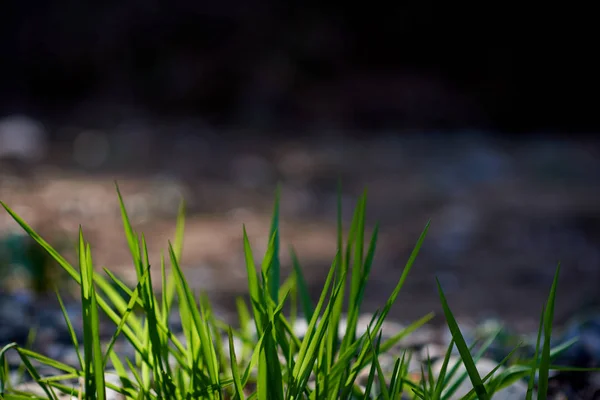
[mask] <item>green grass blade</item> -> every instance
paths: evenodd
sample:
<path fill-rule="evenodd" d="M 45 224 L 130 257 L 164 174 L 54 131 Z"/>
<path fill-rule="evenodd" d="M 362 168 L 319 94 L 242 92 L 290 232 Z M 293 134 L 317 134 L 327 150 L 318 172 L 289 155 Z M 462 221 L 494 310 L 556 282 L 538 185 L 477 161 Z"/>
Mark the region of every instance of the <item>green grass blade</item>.
<path fill-rule="evenodd" d="M 168 320 L 168 314 L 171 309 L 174 300 L 176 289 L 176 281 L 173 270 L 170 271 L 168 281 L 165 277 L 166 274 L 164 270 L 164 259 L 161 255 L 161 266 L 163 281 L 162 285 L 163 287 L 163 310 L 162 310 L 165 326 Z M 176 225 L 176 233 L 174 243 L 173 243 L 175 255 L 178 262 L 181 263 L 183 252 L 186 213 L 184 200 L 182 199 L 179 207 Z"/>
<path fill-rule="evenodd" d="M 243 238 L 244 250 L 247 272 L 249 295 L 250 295 L 256 329 L 257 334 L 261 335 L 265 318 L 259 306 L 263 304 L 262 294 L 262 290 L 259 283 L 257 270 L 254 261 L 253 254 L 247 234 L 246 230 L 244 225 L 243 230 Z"/>
<path fill-rule="evenodd" d="M 508 386 L 517 380 L 508 381 L 504 378 L 511 373 L 504 371 L 496 378 L 491 379 L 502 366 L 507 363 L 510 358 L 515 354 L 517 350 L 521 347 L 522 343 L 521 343 L 513 349 L 507 356 L 482 379 L 483 382 L 492 381 L 488 386 L 489 391 L 488 392 L 492 394 L 501 389 Z M 475 390 L 473 388 L 465 397 L 466 399 L 473 398 L 475 394 Z"/>
<path fill-rule="evenodd" d="M 113 367 L 116 370 L 120 380 L 122 388 L 129 393 L 130 397 L 134 397 L 132 395 L 140 391 L 138 386 L 134 385 L 134 383 L 129 377 L 127 371 L 123 365 L 123 364 L 117 355 L 111 351 L 110 356 Z"/>
<path fill-rule="evenodd" d="M 85 244 L 82 231 L 80 228 L 80 267 L 82 286 L 82 294 L 84 335 L 85 363 L 86 370 L 85 379 L 86 383 L 85 388 L 86 395 L 89 396 L 96 392 L 97 400 L 104 400 L 106 397 L 104 377 L 104 366 L 99 334 L 100 326 L 96 296 L 93 278 L 94 274 L 90 248 L 89 244 Z"/>
<path fill-rule="evenodd" d="M 430 222 L 428 221 L 415 246 L 405 266 L 402 274 L 396 286 L 387 301 L 381 313 L 379 314 L 377 322 L 372 330 L 375 332 L 379 332 L 385 319 L 387 316 L 399 293 L 402 288 L 418 254 L 429 229 Z M 363 346 L 359 357 L 362 361 L 367 358 L 366 352 L 369 350 L 367 346 Z M 342 347 L 341 352 L 344 353 L 348 350 Z M 350 344 L 351 348 L 354 345 Z"/>
<path fill-rule="evenodd" d="M 356 301 L 360 285 L 360 279 L 362 275 L 362 263 L 364 240 L 365 216 L 366 200 L 364 192 L 359 199 L 354 211 L 353 217 L 350 228 L 342 273 L 350 274 L 350 291 L 347 318 L 346 331 L 341 344 L 341 351 L 345 350 L 355 339 L 357 319 Z M 350 268 L 350 260 L 354 251 L 353 258 L 352 268 Z"/>
<path fill-rule="evenodd" d="M 342 391 L 342 397 L 346 397 L 352 392 L 354 385 L 356 379 L 365 362 L 365 360 L 371 348 L 367 342 L 368 338 L 367 333 L 372 331 L 372 326 L 374 322 L 377 318 L 377 311 L 367 327 L 367 331 L 362 337 L 361 343 L 363 343 L 363 347 L 356 361 L 352 366 L 350 370 Z"/>
<path fill-rule="evenodd" d="M 4 203 L 0 201 L 0 203 L 16 222 L 24 229 L 26 233 L 44 249 L 72 278 L 77 283 L 81 286 L 81 278 L 79 272 L 46 241 L 21 218 Z M 123 331 L 129 341 L 135 348 L 138 353 L 147 361 L 147 352 L 143 347 L 138 337 L 130 328 L 126 326 Z M 120 320 L 120 318 L 102 297 L 98 297 L 97 301 L 100 307 L 112 321 L 117 325 Z"/>
<path fill-rule="evenodd" d="M 355 332 L 366 287 L 366 286 L 372 265 L 378 236 L 378 225 L 376 225 L 372 235 L 368 250 L 366 259 L 364 264 L 361 268 L 361 274 L 358 279 L 357 292 L 351 297 L 348 316 L 348 324 L 351 328 L 350 333 Z M 353 334 L 344 336 L 344 340 L 352 340 Z M 343 344 L 342 344 L 342 349 L 348 346 Z M 359 235 L 361 239 L 362 240 L 363 235 Z M 361 258 L 362 256 L 362 250 L 361 252 Z"/>
<path fill-rule="evenodd" d="M 130 299 L 126 309 L 122 316 L 120 321 L 115 332 L 111 338 L 107 346 L 104 358 L 103 365 L 105 369 L 110 354 L 115 343 L 118 337 L 122 331 L 124 326 L 138 299 L 139 294 L 145 284 L 146 279 L 149 274 L 149 266 L 142 277 L 142 280 L 139 282 Z"/>
<path fill-rule="evenodd" d="M 355 212 L 357 224 L 356 229 L 356 237 L 354 243 L 354 254 L 352 271 L 351 276 L 350 296 L 349 300 L 352 304 L 349 308 L 349 315 L 357 312 L 357 305 L 354 303 L 357 302 L 362 281 L 363 269 L 363 262 L 364 242 L 366 211 L 366 190 L 360 198 L 357 206 Z M 352 334 L 348 339 L 353 340 Z M 349 331 L 355 333 L 355 329 Z M 351 319 L 349 316 L 349 324 Z"/>
<path fill-rule="evenodd" d="M 486 400 L 490 398 L 484 386 L 468 347 L 455 319 L 450 309 L 438 279 L 436 279 L 439 294 L 447 323 L 462 359 L 470 379 L 480 400 Z"/>
<path fill-rule="evenodd" d="M 138 279 L 139 280 L 143 274 L 143 270 L 141 258 L 141 253 L 138 239 L 136 234 L 132 226 L 127 212 L 126 207 L 117 182 L 115 182 L 115 185 L 118 197 L 124 231 L 129 246 L 130 252 L 132 256 Z"/>
<path fill-rule="evenodd" d="M 78 284 L 81 284 L 80 276 L 77 270 L 71 266 L 71 264 L 63 257 L 47 242 L 36 232 L 21 218 L 11 209 L 4 203 L 0 201 L 0 204 L 15 221 L 24 229 L 26 233 L 42 247 Z"/>
<path fill-rule="evenodd" d="M 313 317 L 309 323 L 304 339 L 302 340 L 297 359 L 297 363 L 292 373 L 293 377 L 298 377 L 300 374 L 300 369 L 302 365 L 307 357 L 307 352 L 316 330 L 317 320 L 324 303 L 335 272 L 335 260 L 330 270 L 327 277 L 319 300 L 316 307 Z"/>
<path fill-rule="evenodd" d="M 115 288 L 115 286 L 130 298 L 133 296 L 133 291 L 126 285 L 113 273 L 104 267 L 105 274 L 112 280 L 112 284 L 101 275 L 97 273 L 94 274 L 94 281 L 98 288 L 112 303 L 115 307 L 118 313 L 122 315 L 126 311 L 128 304 L 120 293 Z M 130 314 L 127 323 L 136 331 L 140 331 L 142 328 L 142 323 L 134 314 Z M 143 301 L 138 297 L 135 306 L 143 309 Z"/>
<path fill-rule="evenodd" d="M 272 325 L 267 323 L 267 326 L 263 333 L 259 338 L 255 346 L 249 363 L 246 369 L 242 378 L 242 382 L 245 387 L 250 377 L 252 370 L 257 366 L 259 362 L 259 358 L 262 351 L 264 338 L 271 333 Z"/>
<path fill-rule="evenodd" d="M 51 367 L 71 373 L 76 373 L 76 369 L 31 351 L 21 348 L 15 346 L 22 361 L 30 375 L 42 389 L 50 399 L 57 400 L 57 396 L 48 385 L 41 382 L 41 377 L 29 359 L 30 357 Z"/>
<path fill-rule="evenodd" d="M 297 369 L 297 374 L 293 374 L 295 386 L 295 395 L 297 395 L 305 388 L 309 378 L 310 373 L 316 361 L 320 347 L 327 331 L 329 321 L 331 320 L 331 312 L 336 299 L 341 290 L 341 285 L 338 285 L 335 289 L 331 296 L 331 299 L 326 308 L 322 319 L 315 333 L 311 338 L 310 342 L 307 347 L 301 362 L 299 357 L 298 365 L 301 367 Z M 302 344 L 305 345 L 306 337 Z"/>
<path fill-rule="evenodd" d="M 297 287 L 299 294 L 303 312 L 307 323 L 311 320 L 314 313 L 314 305 L 311 299 L 307 284 L 301 269 L 300 263 L 296 253 L 292 247 L 290 247 L 290 253 L 294 270 L 296 281 Z"/>
<path fill-rule="evenodd" d="M 84 390 L 87 396 L 95 396 L 95 383 L 93 367 L 92 368 L 94 358 L 93 347 L 93 337 L 94 333 L 93 328 L 91 306 L 91 293 L 92 289 L 90 283 L 89 270 L 87 266 L 86 246 L 84 241 L 83 234 L 80 227 L 79 234 L 79 260 L 81 279 L 81 295 L 83 323 L 84 347 L 84 378 L 85 376 Z"/>
<path fill-rule="evenodd" d="M 56 294 L 61 310 L 64 319 L 70 336 L 73 343 L 73 346 L 76 353 L 80 368 L 83 368 L 83 359 L 81 353 L 79 349 L 79 345 L 76 334 L 63 302 L 62 298 L 59 293 L 57 288 L 55 290 Z"/>
<path fill-rule="evenodd" d="M 444 388 L 445 379 L 448 366 L 454 345 L 454 339 L 451 339 L 445 354 L 437 381 L 434 388 L 433 399 L 437 400 L 441 398 L 442 392 Z"/>
<path fill-rule="evenodd" d="M 399 341 L 410 335 L 433 319 L 433 317 L 436 315 L 432 312 L 422 317 L 416 321 L 415 321 L 391 337 L 384 342 L 381 346 L 381 351 L 386 352 L 390 350 L 397 345 Z"/>
<path fill-rule="evenodd" d="M 280 283 L 280 263 L 279 254 L 280 250 L 279 227 L 280 191 L 281 192 L 279 185 L 276 190 L 270 233 L 270 237 L 273 237 L 273 256 L 269 268 L 269 292 L 274 302 L 278 302 L 279 296 L 278 292 Z"/>
<path fill-rule="evenodd" d="M 339 327 L 341 319 L 345 294 L 345 288 L 346 282 L 344 281 L 341 288 L 339 297 L 333 308 L 332 317 L 327 335 L 327 341 L 325 370 L 328 372 L 334 363 L 334 354 L 338 351 L 339 339 Z M 335 259 L 339 276 L 347 276 L 348 271 L 348 267 L 343 259 L 344 249 L 343 239 L 342 204 L 342 191 L 341 180 L 338 180 L 337 197 L 337 243 Z M 335 285 L 340 278 L 337 276 Z"/>
<path fill-rule="evenodd" d="M 412 268 L 421 248 L 430 226 L 430 221 L 428 221 L 415 246 L 412 251 L 410 256 L 404 268 L 400 278 L 396 286 L 387 301 L 373 330 L 377 333 L 380 329 L 391 308 L 395 302 Z"/>
<path fill-rule="evenodd" d="M 233 379 L 234 380 L 235 392 L 234 399 L 245 400 L 245 396 L 241 379 L 240 378 L 239 369 L 237 359 L 235 352 L 235 346 L 234 346 L 232 329 L 229 327 L 228 335 L 229 341 L 230 361 Z"/>
<path fill-rule="evenodd" d="M 373 354 L 378 355 L 373 358 L 377 371 L 379 383 L 379 392 L 381 397 L 385 400 L 390 400 L 389 392 L 385 382 L 385 376 L 380 363 L 379 364 L 378 356 L 382 353 L 380 345 L 381 345 L 382 331 L 380 331 L 376 347 L 372 350 Z"/>
<path fill-rule="evenodd" d="M 543 324 L 544 326 L 544 340 L 539 368 L 538 395 L 538 399 L 546 399 L 548 390 L 549 368 L 551 360 L 550 357 L 550 346 L 555 304 L 555 300 L 559 274 L 560 272 L 560 262 L 557 266 L 546 307 L 545 307 Z"/>
<path fill-rule="evenodd" d="M 533 360 L 531 364 L 530 374 L 528 384 L 528 388 L 526 398 L 526 400 L 532 400 L 533 393 L 536 373 L 537 367 L 537 361 L 539 357 L 540 351 L 541 337 L 543 330 L 546 305 L 544 304 L 540 317 L 538 333 L 537 335 L 534 356 Z"/>
<path fill-rule="evenodd" d="M 212 384 L 219 386 L 218 362 L 213 343 L 209 340 L 209 336 L 205 324 L 202 323 L 202 319 L 194 298 L 193 294 L 178 264 L 172 245 L 169 242 L 169 250 L 171 258 L 172 266 L 174 268 L 175 274 L 178 280 L 178 285 L 181 289 L 181 295 L 184 297 L 179 300 L 185 302 L 200 339 L 201 350 L 208 372 Z"/>

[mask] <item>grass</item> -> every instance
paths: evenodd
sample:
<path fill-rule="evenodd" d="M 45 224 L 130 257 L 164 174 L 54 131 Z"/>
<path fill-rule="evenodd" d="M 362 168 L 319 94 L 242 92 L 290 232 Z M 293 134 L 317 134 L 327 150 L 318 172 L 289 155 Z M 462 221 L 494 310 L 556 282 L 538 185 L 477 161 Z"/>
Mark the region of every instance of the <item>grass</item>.
<path fill-rule="evenodd" d="M 70 366 L 13 343 L 0 348 L 0 399 L 12 400 L 31 398 L 57 399 L 60 392 L 87 399 L 106 399 L 108 388 L 132 399 L 399 399 L 402 394 L 415 399 L 454 399 L 460 385 L 468 381 L 472 389 L 464 398 L 491 399 L 495 393 L 519 380 L 528 381 L 527 399 L 547 399 L 549 370 L 568 368 L 552 365 L 553 360 L 573 342 L 551 349 L 550 342 L 559 266 L 542 313 L 534 358 L 515 359 L 516 348 L 489 374 L 481 377 L 476 364 L 499 333 L 468 346 L 453 315 L 442 287 L 438 282 L 439 297 L 452 338 L 438 375 L 434 374 L 429 363 L 416 377 L 408 367 L 412 355 L 408 352 L 396 358 L 393 371 L 384 371 L 378 357 L 434 317 L 430 313 L 384 341 L 380 330 L 414 264 L 429 227 L 427 223 L 386 303 L 374 315 L 365 333 L 357 336 L 357 324 L 376 250 L 378 226 L 365 238 L 367 193 L 359 198 L 345 240 L 339 200 L 337 218 L 337 249 L 318 302 L 310 297 L 297 253 L 289 249 L 294 273 L 282 283 L 279 255 L 279 193 L 275 199 L 268 247 L 258 267 L 244 226 L 242 233 L 250 302 L 237 299 L 239 326 L 234 328 L 217 319 L 205 294 L 196 294 L 189 286 L 181 268 L 185 219 L 183 203 L 180 209 L 174 241 L 168 243 L 167 253 L 151 265 L 144 236 L 137 233 L 131 225 L 123 199 L 117 187 L 124 230 L 138 282 L 134 288 L 129 287 L 107 269 L 103 274 L 94 267 L 91 249 L 80 229 L 78 247 L 78 266 L 72 265 L 5 204 L 0 203 L 14 219 L 80 287 L 83 322 L 83 354 L 59 293 L 58 297 L 80 364 L 76 367 Z M 11 386 L 5 354 L 10 351 L 17 352 L 25 369 L 45 396 L 27 394 Z M 106 344 L 99 337 L 100 311 L 115 324 L 114 334 Z M 124 359 L 115 352 L 114 345 L 121 336 L 135 348 L 135 359 Z M 179 312 L 184 337 L 176 336 L 169 325 L 169 314 Z M 303 338 L 296 336 L 292 327 L 298 318 L 306 319 L 307 329 Z M 160 268 L 162 291 L 153 291 L 151 268 Z M 40 364 L 54 368 L 58 373 L 43 378 L 38 371 Z M 121 384 L 116 385 L 105 378 L 110 366 Z M 337 334 L 344 313 L 348 324 L 344 335 Z M 454 346 L 460 355 L 461 363 L 450 363 Z M 368 371 L 366 383 L 358 384 L 359 373 Z M 458 373 L 460 364 L 464 364 L 464 372 Z"/>

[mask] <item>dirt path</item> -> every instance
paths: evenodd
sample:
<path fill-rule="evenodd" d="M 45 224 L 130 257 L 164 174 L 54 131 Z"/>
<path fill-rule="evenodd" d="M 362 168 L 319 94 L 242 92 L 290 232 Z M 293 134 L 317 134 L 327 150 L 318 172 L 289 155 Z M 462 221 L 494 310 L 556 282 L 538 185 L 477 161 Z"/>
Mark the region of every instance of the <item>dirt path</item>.
<path fill-rule="evenodd" d="M 134 175 L 111 172 L 88 174 L 63 168 L 41 168 L 35 171 L 35 183 L 4 178 L 0 182 L 0 198 L 49 238 L 74 237 L 80 223 L 91 242 L 96 266 L 105 266 L 130 280 L 133 276 L 124 239 L 113 181 L 118 180 L 136 228 L 145 234 L 155 265 L 174 234 L 176 211 L 180 194 L 186 198 L 190 211 L 186 227 L 184 266 L 194 288 L 206 290 L 223 305 L 231 305 L 234 295 L 245 293 L 246 276 L 242 250 L 242 224 L 246 225 L 258 261 L 266 246 L 273 190 L 277 181 L 282 181 L 282 259 L 285 275 L 289 272 L 288 245 L 294 246 L 304 267 L 312 290 L 318 292 L 335 252 L 335 190 L 337 176 L 343 177 L 346 221 L 354 200 L 365 185 L 369 188 L 368 220 L 381 222 L 381 235 L 365 306 L 369 312 L 382 305 L 392 291 L 411 250 L 429 217 L 433 223 L 421 254 L 392 314 L 400 320 L 412 319 L 439 309 L 434 277 L 438 275 L 457 314 L 464 319 L 499 316 L 518 329 L 534 327 L 559 259 L 563 264 L 556 315 L 562 321 L 575 311 L 600 302 L 597 290 L 600 279 L 600 216 L 598 162 L 581 144 L 555 145 L 542 154 L 534 154 L 535 145 L 509 146 L 484 142 L 468 145 L 445 141 L 426 143 L 390 140 L 369 142 L 345 142 L 336 147 L 330 143 L 276 144 L 249 147 L 241 143 L 230 143 L 228 158 L 215 151 L 212 159 L 199 162 L 212 168 L 201 169 L 191 158 L 187 166 L 181 159 L 175 171 L 159 174 Z M 0 215 L 0 235 L 16 227 L 3 211 Z"/>

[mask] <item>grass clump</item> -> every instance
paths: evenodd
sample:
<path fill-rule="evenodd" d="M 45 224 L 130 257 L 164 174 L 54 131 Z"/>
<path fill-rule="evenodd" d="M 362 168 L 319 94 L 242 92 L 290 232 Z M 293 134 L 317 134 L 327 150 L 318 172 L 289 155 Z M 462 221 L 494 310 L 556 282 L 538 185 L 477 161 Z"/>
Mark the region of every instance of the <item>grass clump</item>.
<path fill-rule="evenodd" d="M 548 387 L 548 370 L 561 368 L 552 365 L 552 360 L 572 342 L 551 350 L 550 341 L 558 270 L 542 315 L 535 354 L 531 360 L 512 360 L 512 352 L 488 375 L 481 377 L 476 363 L 494 339 L 494 335 L 478 345 L 467 346 L 439 283 L 438 288 L 445 316 L 453 337 L 437 377 L 431 369 L 431 364 L 417 377 L 409 372 L 410 352 L 397 357 L 392 371 L 384 371 L 378 358 L 434 316 L 430 313 L 383 342 L 382 326 L 409 274 L 429 228 L 427 223 L 386 303 L 373 316 L 364 335 L 357 335 L 357 325 L 376 249 L 378 230 L 376 225 L 369 239 L 365 237 L 366 192 L 359 199 L 345 240 L 339 196 L 337 219 L 337 250 L 318 301 L 314 303 L 309 294 L 298 256 L 290 249 L 293 272 L 287 280 L 281 282 L 279 251 L 279 194 L 275 199 L 269 244 L 261 264 L 257 267 L 249 238 L 243 228 L 243 244 L 248 280 L 249 304 L 238 298 L 239 327 L 235 329 L 216 318 L 205 294 L 198 295 L 190 288 L 180 267 L 185 219 L 183 204 L 180 209 L 175 238 L 157 264 L 151 265 L 144 236 L 137 233 L 131 225 L 123 199 L 117 188 L 124 230 L 138 282 L 134 288 L 129 287 L 107 269 L 104 275 L 94 268 L 92 253 L 81 229 L 79 233 L 78 266 L 73 266 L 6 205 L 1 204 L 34 241 L 38 243 L 80 287 L 83 322 L 83 354 L 61 298 L 56 292 L 80 363 L 75 368 L 13 343 L 0 348 L 0 399 L 56 398 L 60 392 L 87 399 L 106 399 L 109 389 L 129 399 L 398 399 L 403 395 L 418 399 L 452 399 L 460 385 L 468 380 L 473 387 L 465 398 L 491 399 L 493 394 L 518 380 L 527 379 L 529 385 L 528 398 L 546 399 Z M 11 350 L 17 352 L 26 370 L 45 395 L 34 397 L 11 386 L 5 354 Z M 107 343 L 101 343 L 99 332 L 100 310 L 114 323 L 115 332 Z M 122 358 L 113 348 L 121 336 L 135 349 L 135 359 Z M 184 337 L 175 335 L 170 324 L 170 313 L 179 312 Z M 158 294 L 153 291 L 151 268 L 160 268 L 162 290 Z M 298 337 L 292 328 L 299 317 L 305 319 L 307 328 L 303 338 Z M 55 375 L 43 378 L 37 370 L 41 364 L 58 370 Z M 453 346 L 459 351 L 461 362 L 450 363 Z M 359 384 L 357 378 L 362 371 L 368 371 L 367 384 Z M 118 385 L 106 378 L 109 366 L 118 379 Z M 345 334 L 338 334 L 344 313 L 346 320 Z M 287 306 L 290 310 L 288 317 L 282 312 Z M 457 373 L 462 363 L 466 372 Z M 509 367 L 500 370 L 500 366 L 510 363 Z"/>

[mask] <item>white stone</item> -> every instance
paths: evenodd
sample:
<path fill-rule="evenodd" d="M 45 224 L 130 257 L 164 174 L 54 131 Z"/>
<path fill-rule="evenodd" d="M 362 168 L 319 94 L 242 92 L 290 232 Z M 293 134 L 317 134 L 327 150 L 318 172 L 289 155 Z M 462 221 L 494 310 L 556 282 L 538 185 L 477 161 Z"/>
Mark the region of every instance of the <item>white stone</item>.
<path fill-rule="evenodd" d="M 524 399 L 527 392 L 527 384 L 523 381 L 517 381 L 512 385 L 493 394 L 493 400 L 509 400 Z M 496 367 L 497 363 L 492 360 L 481 358 L 476 364 L 479 374 L 482 379 Z M 450 399 L 462 399 L 473 387 L 468 377 L 467 377 L 455 392 Z M 456 363 L 460 363 L 460 366 L 450 382 L 455 382 L 466 370 L 459 356 L 451 356 L 449 362 L 447 371 L 451 369 Z M 433 364 L 432 371 L 436 378 L 439 376 L 444 360 L 440 359 Z M 496 371 L 496 375 L 505 369 L 501 367 Z M 533 398 L 538 398 L 535 394 Z"/>
<path fill-rule="evenodd" d="M 46 154 L 47 142 L 47 132 L 43 125 L 39 122 L 29 117 L 22 115 L 14 115 L 0 120 L 0 158 L 7 157 L 14 157 L 29 162 L 36 162 L 41 160 Z"/>

